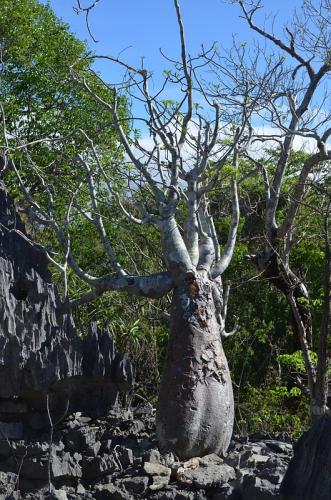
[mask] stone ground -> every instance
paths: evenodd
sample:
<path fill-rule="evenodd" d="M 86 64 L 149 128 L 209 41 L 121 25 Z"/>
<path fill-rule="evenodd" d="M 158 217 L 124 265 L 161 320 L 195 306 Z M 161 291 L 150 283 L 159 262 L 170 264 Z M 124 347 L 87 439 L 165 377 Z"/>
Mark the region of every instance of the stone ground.
<path fill-rule="evenodd" d="M 172 454 L 162 455 L 158 451 L 155 433 L 154 410 L 148 405 L 132 410 L 112 410 L 106 418 L 95 420 L 76 412 L 56 426 L 51 444 L 49 430 L 27 430 L 18 422 L 0 422 L 0 499 L 16 500 L 21 499 L 48 499 L 68 500 L 91 499 L 102 500 L 106 499 L 121 500 L 147 499 L 162 500 L 225 500 L 269 500 L 278 498 L 279 487 L 292 455 L 292 443 L 254 435 L 250 439 L 235 437 L 231 443 L 227 457 L 221 458 L 213 454 L 183 462 L 178 461 Z M 48 489 L 51 480 L 51 494 Z"/>

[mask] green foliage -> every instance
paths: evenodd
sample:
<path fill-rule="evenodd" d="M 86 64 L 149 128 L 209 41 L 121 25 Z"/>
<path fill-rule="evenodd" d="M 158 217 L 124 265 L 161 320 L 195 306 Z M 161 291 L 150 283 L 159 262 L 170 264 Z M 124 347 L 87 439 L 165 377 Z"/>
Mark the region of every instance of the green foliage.
<path fill-rule="evenodd" d="M 226 340 L 224 345 L 234 383 L 235 402 L 237 400 L 237 427 L 252 432 L 263 430 L 270 432 L 284 430 L 297 433 L 307 425 L 309 412 L 307 396 L 296 385 L 296 378 L 299 373 L 304 381 L 306 377 L 304 364 L 298 341 L 293 332 L 292 319 L 285 297 L 270 285 L 255 267 L 246 260 L 245 256 L 261 250 L 265 245 L 263 220 L 265 207 L 263 178 L 259 173 L 245 177 L 251 167 L 242 161 L 239 168 L 240 176 L 245 178 L 240 185 L 241 218 L 237 243 L 231 264 L 224 276 L 224 283 L 231 283 L 231 288 L 228 312 L 227 330 L 231 330 L 235 316 L 239 318 L 239 327 L 236 335 Z M 317 237 L 321 232 L 322 223 L 318 215 L 311 210 L 311 206 L 318 206 L 319 199 L 311 193 L 308 206 L 303 205 L 300 209 L 295 230 L 295 243 L 292 248 L 291 267 L 306 283 L 310 294 L 309 301 L 303 300 L 310 308 L 313 316 L 314 338 L 314 351 L 316 351 L 321 321 L 321 313 L 323 294 L 323 254 L 322 240 Z M 225 245 L 230 219 L 225 214 L 227 209 L 222 187 L 218 186 L 213 193 L 212 208 L 221 245 Z M 286 212 L 297 173 L 306 157 L 304 152 L 293 152 L 290 159 L 290 168 L 279 203 L 280 221 Z M 274 173 L 274 158 L 277 152 L 269 151 L 267 159 L 260 159 L 271 175 Z M 311 352 L 312 359 L 316 364 L 316 352 Z"/>
<path fill-rule="evenodd" d="M 270 380 L 257 387 L 247 383 L 242 392 L 242 400 L 239 401 L 237 408 L 236 425 L 239 432 L 243 434 L 247 433 L 249 434 L 257 432 L 267 433 L 286 432 L 299 436 L 305 429 L 308 424 L 309 407 L 306 401 L 300 397 L 301 395 L 300 389 L 296 388 L 289 389 L 283 385 L 277 385 Z"/>
<path fill-rule="evenodd" d="M 65 209 L 72 193 L 82 180 L 82 173 L 77 167 L 77 154 L 86 151 L 89 144 L 82 132 L 83 131 L 94 141 L 95 145 L 101 153 L 106 164 L 122 157 L 122 150 L 119 146 L 108 113 L 74 81 L 73 77 L 81 80 L 85 79 L 92 90 L 97 90 L 99 95 L 108 102 L 112 101 L 112 91 L 100 83 L 98 76 L 92 70 L 92 60 L 85 44 L 77 39 L 70 32 L 67 25 L 58 20 L 49 6 L 45 6 L 34 0 L 16 0 L 14 9 L 12 0 L 3 0 L 0 13 L 0 43 L 2 55 L 0 97 L 4 109 L 6 128 L 3 132 L 2 140 L 6 139 L 15 150 L 12 154 L 19 168 L 23 181 L 32 189 L 32 193 L 42 205 L 48 208 L 49 199 L 40 179 L 45 178 L 56 196 L 54 210 L 60 220 L 65 216 Z M 17 179 L 8 173 L 8 184 L 16 197 L 20 196 L 17 188 Z M 121 116 L 126 116 L 125 101 L 121 99 L 119 105 Z M 36 170 L 32 174 L 31 163 L 36 166 L 40 177 L 36 179 Z M 87 198 L 86 193 L 82 190 L 80 199 Z M 22 144 L 29 144 L 27 148 Z"/>
<path fill-rule="evenodd" d="M 304 359 L 302 351 L 297 351 L 291 354 L 282 354 L 278 356 L 279 362 L 285 367 L 291 370 L 302 373 L 306 372 Z M 317 359 L 317 353 L 310 351 L 310 356 L 312 361 L 316 367 Z"/>

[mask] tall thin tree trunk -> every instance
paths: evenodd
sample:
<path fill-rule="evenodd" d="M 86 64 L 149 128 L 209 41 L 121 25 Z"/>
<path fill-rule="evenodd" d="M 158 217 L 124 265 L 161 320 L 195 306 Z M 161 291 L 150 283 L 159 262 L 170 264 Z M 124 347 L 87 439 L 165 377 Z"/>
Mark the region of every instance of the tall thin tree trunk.
<path fill-rule="evenodd" d="M 289 267 L 285 265 L 275 248 L 268 247 L 255 255 L 248 256 L 248 259 L 257 266 L 259 270 L 263 271 L 263 276 L 276 288 L 284 295 L 290 307 L 292 323 L 298 347 L 302 352 L 307 373 L 307 388 L 309 392 L 311 411 L 311 416 L 314 416 L 316 385 L 316 372 L 314 364 L 311 357 L 312 341 L 312 317 L 309 302 L 308 293 L 305 286 L 302 282 Z"/>
<path fill-rule="evenodd" d="M 316 382 L 316 406 L 315 413 L 317 418 L 321 415 L 325 414 L 327 408 L 328 386 L 328 340 L 330 333 L 331 305 L 331 256 L 329 236 L 328 219 L 329 213 L 327 212 L 324 225 L 325 233 L 325 244 L 324 287 L 324 299 L 322 320 L 318 353 L 318 358 Z"/>
<path fill-rule="evenodd" d="M 197 277 L 184 281 L 175 289 L 172 302 L 171 315 L 171 333 L 168 348 L 168 352 L 161 384 L 157 414 L 157 434 L 161 450 L 174 452 L 178 457 L 185 459 L 210 453 L 223 453 L 227 450 L 232 434 L 234 414 L 233 392 L 229 370 L 220 335 L 220 328 L 216 318 L 211 281 L 198 275 Z"/>

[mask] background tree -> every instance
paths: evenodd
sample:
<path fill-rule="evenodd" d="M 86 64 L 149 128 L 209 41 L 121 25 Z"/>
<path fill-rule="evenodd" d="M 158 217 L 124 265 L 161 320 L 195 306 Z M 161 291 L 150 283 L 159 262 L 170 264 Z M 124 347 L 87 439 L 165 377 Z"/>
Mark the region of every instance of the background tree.
<path fill-rule="evenodd" d="M 255 134 L 255 144 L 273 140 L 278 146 L 278 157 L 270 162 L 268 150 L 260 162 L 252 150 L 247 158 L 263 177 L 265 182 L 264 249 L 247 256 L 266 279 L 285 295 L 291 310 L 294 329 L 304 358 L 307 375 L 307 384 L 311 401 L 312 416 L 323 414 L 326 409 L 317 396 L 320 377 L 316 377 L 316 368 L 312 353 L 312 316 L 308 293 L 303 277 L 294 271 L 291 262 L 291 253 L 297 241 L 297 217 L 308 190 L 311 179 L 318 179 L 323 169 L 328 168 L 331 157 L 328 141 L 331 133 L 328 103 L 330 89 L 326 80 L 331 70 L 330 57 L 330 3 L 326 1 L 317 2 L 303 1 L 302 17 L 296 14 L 291 25 L 285 27 L 283 37 L 255 23 L 255 17 L 261 6 L 260 2 L 238 0 L 239 7 L 250 28 L 273 48 L 269 55 L 264 48 L 258 47 L 254 55 L 242 55 L 243 51 L 237 48 L 228 56 L 233 72 L 242 74 L 247 83 L 246 92 L 237 93 L 240 99 L 254 99 L 256 94 L 255 88 L 263 89 L 263 95 L 257 110 L 262 131 Z M 299 170 L 291 171 L 290 155 L 297 137 L 310 140 L 314 144 L 312 152 L 303 155 Z M 267 61 L 277 61 L 277 69 L 267 81 L 260 69 Z M 218 77 L 222 80 L 229 70 L 225 66 L 225 58 L 213 62 Z M 292 188 L 287 191 L 285 180 L 293 177 Z M 319 357 L 319 362 L 326 370 L 326 361 Z M 287 197 L 285 204 L 280 203 L 284 192 Z M 268 133 L 264 132 L 263 127 L 267 127 Z"/>

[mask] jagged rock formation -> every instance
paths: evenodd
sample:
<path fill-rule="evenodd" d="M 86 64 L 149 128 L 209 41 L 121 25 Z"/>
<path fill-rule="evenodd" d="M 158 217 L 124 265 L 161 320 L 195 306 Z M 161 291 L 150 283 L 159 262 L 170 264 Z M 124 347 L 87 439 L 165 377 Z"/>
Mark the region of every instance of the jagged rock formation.
<path fill-rule="evenodd" d="M 294 449 L 294 456 L 290 464 L 281 487 L 282 500 L 330 500 L 331 494 L 331 417 L 327 416 L 323 416 L 306 432 L 301 436 Z"/>
<path fill-rule="evenodd" d="M 12 414 L 20 414 L 22 419 L 33 417 L 33 411 L 46 411 L 46 399 L 53 411 L 59 414 L 68 411 L 82 410 L 89 414 L 100 415 L 114 404 L 119 389 L 127 390 L 131 387 L 133 376 L 132 365 L 116 349 L 110 336 L 92 324 L 88 334 L 83 340 L 77 336 L 71 315 L 61 300 L 48 268 L 47 259 L 44 250 L 29 239 L 3 183 L 0 183 L 0 381 L 0 419 Z"/>

